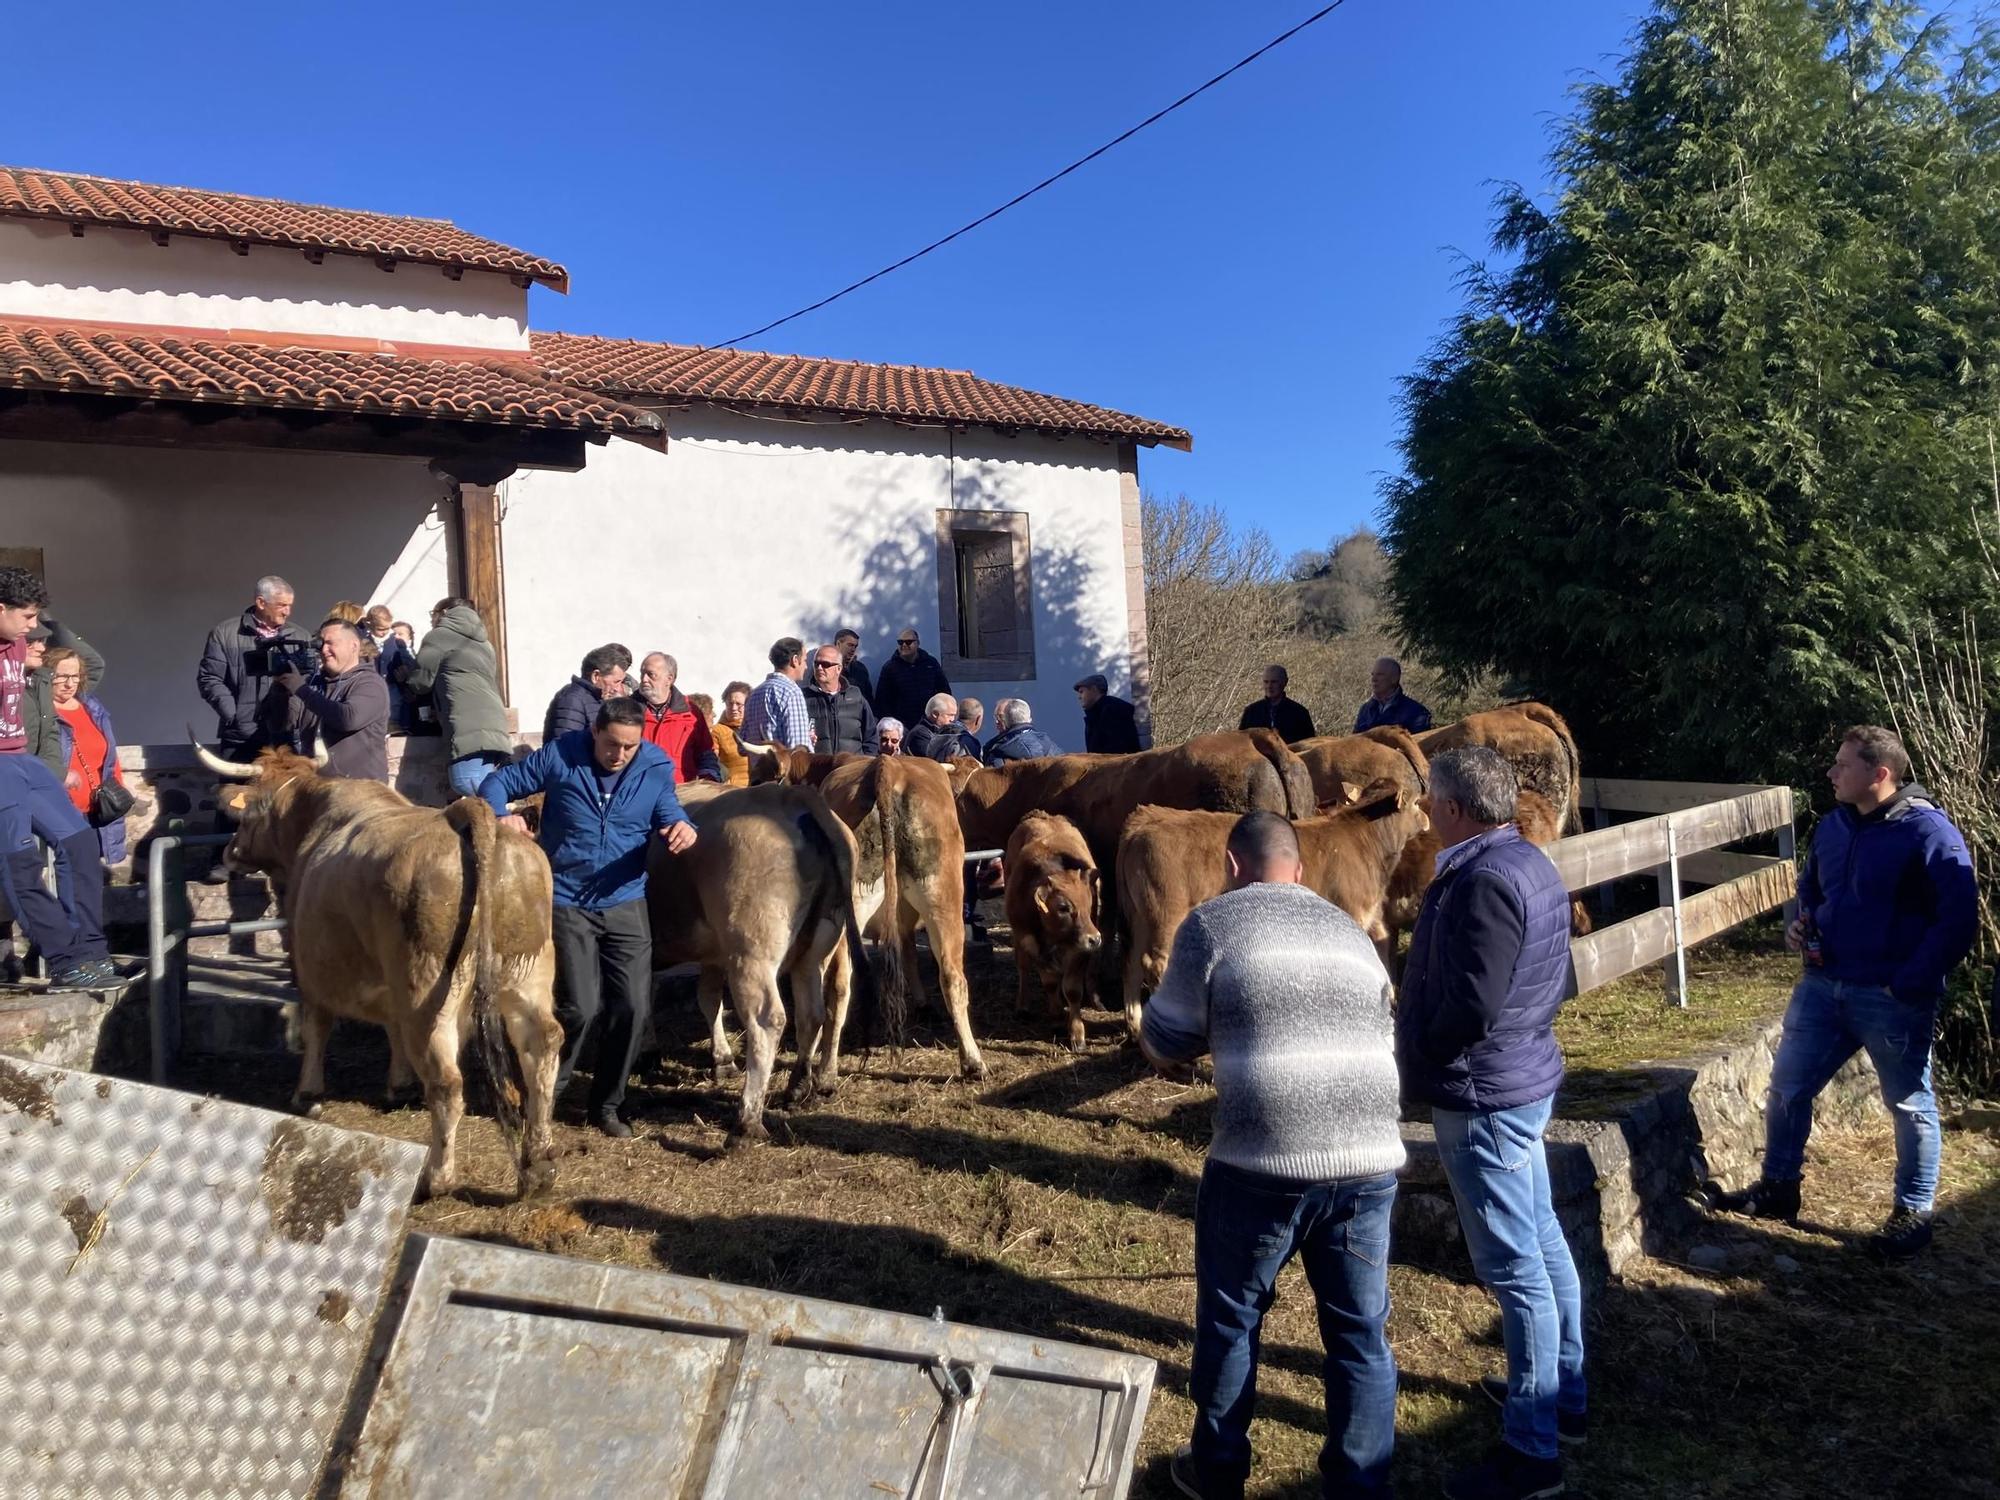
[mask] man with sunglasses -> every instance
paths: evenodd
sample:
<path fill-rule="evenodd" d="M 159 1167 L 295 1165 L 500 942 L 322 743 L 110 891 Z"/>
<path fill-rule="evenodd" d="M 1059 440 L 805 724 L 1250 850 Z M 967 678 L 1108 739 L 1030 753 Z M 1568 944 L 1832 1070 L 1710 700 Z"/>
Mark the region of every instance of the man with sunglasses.
<path fill-rule="evenodd" d="M 907 725 L 920 724 L 925 718 L 926 705 L 935 695 L 952 693 L 950 683 L 936 658 L 921 648 L 918 632 L 912 627 L 898 633 L 896 655 L 882 667 L 878 676 L 874 698 L 875 712 L 881 717 L 895 717 Z"/>
<path fill-rule="evenodd" d="M 876 717 L 859 687 L 845 678 L 845 661 L 838 645 L 821 645 L 813 654 L 803 686 L 808 713 L 816 735 L 815 748 L 821 754 L 858 753 L 875 755 L 877 747 Z"/>

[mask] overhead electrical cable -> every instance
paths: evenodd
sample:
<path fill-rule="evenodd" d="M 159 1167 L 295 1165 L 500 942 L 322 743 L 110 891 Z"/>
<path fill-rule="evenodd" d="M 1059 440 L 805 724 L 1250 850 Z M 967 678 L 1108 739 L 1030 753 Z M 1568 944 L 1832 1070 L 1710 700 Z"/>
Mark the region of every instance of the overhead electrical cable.
<path fill-rule="evenodd" d="M 710 348 L 729 349 L 823 308 L 872 283 L 928 255 L 1031 198 L 1151 126 L 1341 7 L 1346 0 L 1334 0 L 1329 4 L 1184 95 L 1102 145 L 990 211 L 916 251 L 804 307 Z"/>

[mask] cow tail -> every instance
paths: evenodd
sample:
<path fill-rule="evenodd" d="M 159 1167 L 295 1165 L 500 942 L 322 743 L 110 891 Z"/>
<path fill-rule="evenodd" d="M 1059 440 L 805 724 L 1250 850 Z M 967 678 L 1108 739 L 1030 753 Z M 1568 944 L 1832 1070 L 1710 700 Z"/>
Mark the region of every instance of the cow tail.
<path fill-rule="evenodd" d="M 878 929 L 886 934 L 878 943 L 874 960 L 880 992 L 881 1008 L 891 1047 L 900 1047 L 908 1022 L 908 995 L 919 976 L 903 973 L 898 855 L 901 844 L 901 799 L 884 780 L 891 774 L 879 759 L 874 769 L 875 804 L 882 842 L 883 892 Z M 858 956 L 857 967 L 864 962 Z"/>
<path fill-rule="evenodd" d="M 1580 758 L 1571 729 L 1562 715 L 1547 705 L 1536 701 L 1523 701 L 1511 706 L 1528 718 L 1549 728 L 1559 741 L 1566 760 L 1570 795 L 1561 830 L 1564 836 L 1579 834 L 1584 831 L 1581 815 L 1581 777 Z"/>
<path fill-rule="evenodd" d="M 823 885 L 805 919 L 802 934 L 837 910 L 849 948 L 849 968 L 854 1010 L 863 1050 L 872 1045 L 881 1009 L 881 997 L 873 968 L 870 964 L 856 916 L 854 896 L 855 866 L 852 841 L 823 798 L 814 794 L 809 815 L 801 819 L 802 830 L 809 841 L 816 843 L 837 876 L 832 891 Z"/>
<path fill-rule="evenodd" d="M 489 895 L 499 830 L 492 808 L 480 797 L 459 798 L 444 811 L 448 823 L 469 839 L 472 856 L 472 910 L 466 939 L 472 946 L 473 978 L 470 1000 L 473 1010 L 478 1054 L 488 1077 L 495 1116 L 513 1158 L 518 1160 L 524 1126 L 519 1065 L 507 1037 L 498 1006 L 501 984 L 492 928 L 492 902 Z"/>

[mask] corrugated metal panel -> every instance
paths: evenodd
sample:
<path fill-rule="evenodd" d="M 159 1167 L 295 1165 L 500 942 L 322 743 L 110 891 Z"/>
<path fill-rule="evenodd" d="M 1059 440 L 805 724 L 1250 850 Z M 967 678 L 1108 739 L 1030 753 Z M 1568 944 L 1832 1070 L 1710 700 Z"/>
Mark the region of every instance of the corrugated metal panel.
<path fill-rule="evenodd" d="M 420 1147 L 170 1090 L 0 1057 L 0 1493 L 14 1500 L 62 1496 L 287 1496 L 312 1494 L 361 1357 L 425 1156 Z"/>
<path fill-rule="evenodd" d="M 412 1236 L 418 1254 L 410 1294 L 341 1494 L 383 1500 L 465 1493 L 484 1497 L 655 1496 L 770 1500 L 774 1497 L 986 1497 L 1125 1497 L 1156 1369 L 1152 1360 L 1121 1353 L 659 1273 L 614 1268 L 469 1242 Z"/>

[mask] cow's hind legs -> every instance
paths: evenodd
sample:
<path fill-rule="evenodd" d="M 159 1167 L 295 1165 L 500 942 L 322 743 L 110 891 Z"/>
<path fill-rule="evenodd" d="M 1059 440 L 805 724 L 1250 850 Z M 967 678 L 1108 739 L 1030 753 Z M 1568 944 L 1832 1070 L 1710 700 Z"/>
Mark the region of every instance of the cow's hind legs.
<path fill-rule="evenodd" d="M 796 1062 L 787 1092 L 787 1103 L 794 1107 L 804 1107 L 812 1103 L 816 1093 L 815 1070 L 821 1035 L 827 1028 L 823 974 L 821 963 L 808 961 L 797 965 L 792 972 L 792 989 Z"/>
<path fill-rule="evenodd" d="M 765 1141 L 770 1137 L 762 1119 L 779 1040 L 785 1024 L 785 1014 L 775 975 L 767 965 L 745 961 L 733 963 L 728 974 L 729 988 L 745 1032 L 746 1067 L 738 1120 L 729 1144 L 744 1145 Z"/>
<path fill-rule="evenodd" d="M 726 985 L 721 969 L 703 966 L 697 980 L 697 997 L 699 1008 L 710 1030 L 713 1081 L 719 1085 L 735 1081 L 742 1076 L 735 1062 L 722 1019 Z"/>
<path fill-rule="evenodd" d="M 327 1046 L 335 1021 L 333 1012 L 301 998 L 297 1021 L 302 1050 L 300 1079 L 291 1101 L 293 1111 L 311 1118 L 319 1117 L 325 1090 L 324 1066 Z"/>
<path fill-rule="evenodd" d="M 827 961 L 822 1008 L 825 1021 L 822 1027 L 817 1087 L 820 1095 L 833 1095 L 839 1082 L 839 1049 L 847 1018 L 857 962 L 866 962 L 866 955 L 853 953 L 844 935 L 835 945 Z"/>
<path fill-rule="evenodd" d="M 986 1079 L 988 1071 L 973 1033 L 969 1013 L 969 987 L 964 968 L 965 933 L 962 907 L 957 901 L 938 902 L 938 909 L 925 916 L 945 1007 L 957 1037 L 961 1076 L 975 1080 Z M 914 948 L 913 933 L 909 941 Z"/>
<path fill-rule="evenodd" d="M 527 967 L 524 976 L 507 980 L 499 1001 L 511 1045 L 522 1075 L 524 1132 L 519 1165 L 519 1195 L 526 1198 L 546 1191 L 555 1184 L 555 1167 L 551 1123 L 555 1082 L 559 1067 L 562 1032 L 552 1013 L 554 953 L 551 944 Z"/>
<path fill-rule="evenodd" d="M 422 1090 L 397 1028 L 391 1025 L 385 1028 L 388 1039 L 390 1059 L 385 1099 L 386 1107 L 391 1110 L 413 1107 L 421 1102 Z"/>
<path fill-rule="evenodd" d="M 430 1150 L 422 1184 L 423 1196 L 434 1197 L 450 1192 L 456 1184 L 455 1134 L 464 1112 L 463 1080 L 458 1061 L 460 1040 L 456 1028 L 432 1023 L 420 1049 L 412 1049 L 413 1061 L 425 1087 L 425 1096 L 432 1123 Z"/>

